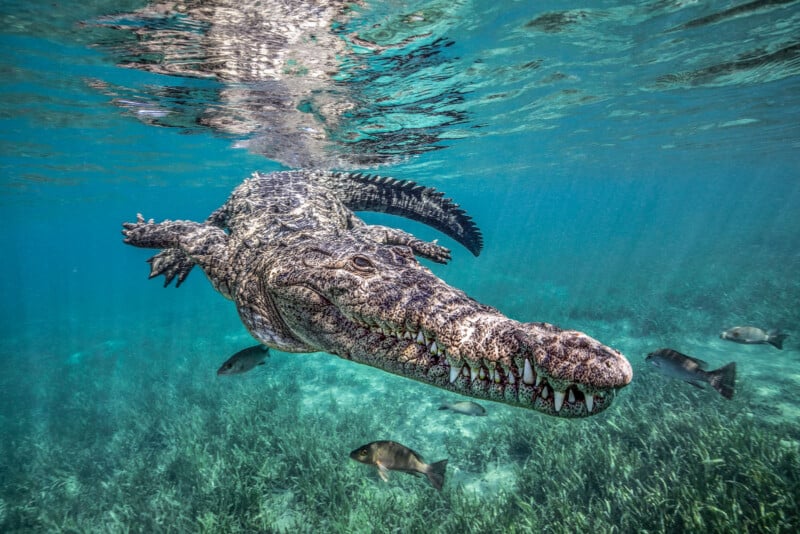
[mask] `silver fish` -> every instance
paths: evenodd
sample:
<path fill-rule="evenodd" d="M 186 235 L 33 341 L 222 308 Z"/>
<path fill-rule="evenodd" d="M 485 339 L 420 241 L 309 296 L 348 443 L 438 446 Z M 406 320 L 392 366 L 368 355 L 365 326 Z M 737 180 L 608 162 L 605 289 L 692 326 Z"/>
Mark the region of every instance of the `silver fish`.
<path fill-rule="evenodd" d="M 720 338 L 743 344 L 769 344 L 774 346 L 779 349 L 782 349 L 782 345 L 788 334 L 781 333 L 776 330 L 765 331 L 759 328 L 750 326 L 737 326 L 724 331 L 720 333 Z"/>
<path fill-rule="evenodd" d="M 217 375 L 229 375 L 245 373 L 259 365 L 263 365 L 265 360 L 269 354 L 268 348 L 262 345 L 258 345 L 239 351 L 223 363 L 221 367 L 217 370 Z"/>
<path fill-rule="evenodd" d="M 436 490 L 441 490 L 443 485 L 446 467 L 448 460 L 443 460 L 430 464 L 426 464 L 421 456 L 411 449 L 399 443 L 392 441 L 374 441 L 350 452 L 350 458 L 362 463 L 376 466 L 378 473 L 382 480 L 388 481 L 388 471 L 392 470 L 415 474 L 424 474 Z"/>
<path fill-rule="evenodd" d="M 667 376 L 683 380 L 694 386 L 702 389 L 702 382 L 707 382 L 726 399 L 732 399 L 735 391 L 735 382 L 736 366 L 735 362 L 731 362 L 719 369 L 711 371 L 706 371 L 707 363 L 702 360 L 688 356 L 671 349 L 662 348 L 647 355 L 646 361 L 657 367 L 661 373 Z"/>
<path fill-rule="evenodd" d="M 486 409 L 482 406 L 472 401 L 465 401 L 449 402 L 443 401 L 441 406 L 437 409 L 442 410 L 449 410 L 459 414 L 475 416 L 485 416 L 487 413 Z"/>

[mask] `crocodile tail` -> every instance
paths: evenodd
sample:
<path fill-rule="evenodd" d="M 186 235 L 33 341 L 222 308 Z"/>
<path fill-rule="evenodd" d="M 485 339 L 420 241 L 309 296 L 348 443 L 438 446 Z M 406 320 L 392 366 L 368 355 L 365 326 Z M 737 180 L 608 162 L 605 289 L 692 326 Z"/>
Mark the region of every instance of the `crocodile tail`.
<path fill-rule="evenodd" d="M 348 208 L 354 211 L 369 211 L 386 213 L 400 216 L 423 223 L 442 232 L 460 243 L 476 256 L 480 254 L 483 244 L 482 234 L 469 215 L 449 198 L 445 198 L 443 193 L 432 188 L 422 186 L 410 181 L 398 180 L 393 178 L 356 173 L 326 173 L 325 178 L 332 182 L 333 188 Z"/>

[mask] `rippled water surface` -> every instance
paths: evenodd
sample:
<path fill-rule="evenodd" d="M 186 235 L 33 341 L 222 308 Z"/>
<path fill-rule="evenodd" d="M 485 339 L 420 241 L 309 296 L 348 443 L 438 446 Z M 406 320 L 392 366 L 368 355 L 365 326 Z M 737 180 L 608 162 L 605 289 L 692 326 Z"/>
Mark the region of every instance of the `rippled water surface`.
<path fill-rule="evenodd" d="M 354 2 L 222 1 L 37 3 L 6 0 L 1 4 L 0 205 L 2 268 L 0 415 L 0 530 L 7 532 L 94 531 L 244 532 L 493 531 L 798 531 L 800 486 L 800 329 L 800 1 L 503 2 L 473 1 Z M 228 356 L 253 343 L 230 302 L 220 297 L 198 271 L 178 290 L 147 279 L 149 253 L 121 244 L 121 223 L 136 218 L 204 220 L 250 172 L 308 167 L 376 173 L 439 188 L 468 212 L 483 232 L 486 247 L 478 258 L 433 230 L 395 217 L 363 213 L 365 221 L 396 226 L 454 249 L 450 265 L 425 264 L 452 286 L 520 321 L 545 321 L 581 330 L 622 351 L 633 364 L 634 378 L 609 410 L 590 419 L 566 421 L 487 401 L 488 417 L 471 418 L 438 411 L 439 401 L 456 395 L 324 354 L 274 354 L 258 370 L 240 377 L 216 377 L 215 371 Z M 438 494 L 424 480 L 394 473 L 387 484 L 347 457 L 350 450 L 378 438 L 398 440 L 434 460 L 449 458 L 446 488 Z M 710 369 L 737 362 L 736 394 L 732 400 L 660 374 L 643 357 L 665 346 L 707 361 Z M 720 330 L 746 324 L 788 333 L 784 346 L 734 344 L 719 338 Z"/>

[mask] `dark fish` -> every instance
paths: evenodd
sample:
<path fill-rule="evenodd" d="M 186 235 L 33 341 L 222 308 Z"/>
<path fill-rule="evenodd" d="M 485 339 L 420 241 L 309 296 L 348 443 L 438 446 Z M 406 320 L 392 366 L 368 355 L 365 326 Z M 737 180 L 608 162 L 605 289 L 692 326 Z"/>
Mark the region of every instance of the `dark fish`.
<path fill-rule="evenodd" d="M 441 406 L 437 409 L 442 410 L 449 410 L 453 412 L 465 415 L 478 416 L 485 416 L 487 413 L 484 407 L 474 402 L 470 401 L 447 402 L 443 401 Z"/>
<path fill-rule="evenodd" d="M 252 347 L 239 351 L 222 364 L 218 370 L 216 375 L 228 375 L 245 373 L 259 365 L 263 365 L 265 360 L 269 354 L 268 347 L 261 345 L 257 345 Z"/>
<path fill-rule="evenodd" d="M 707 382 L 726 399 L 732 399 L 735 389 L 735 380 L 736 366 L 735 362 L 731 362 L 719 369 L 712 371 L 706 371 L 707 363 L 702 360 L 688 356 L 671 349 L 665 348 L 653 352 L 647 355 L 646 360 L 658 368 L 662 374 L 683 380 L 696 387 L 702 388 L 702 382 Z"/>
<path fill-rule="evenodd" d="M 788 334 L 780 333 L 776 330 L 765 331 L 759 328 L 750 326 L 737 326 L 724 331 L 720 334 L 720 338 L 744 344 L 769 344 L 774 346 L 779 349 L 782 349 L 782 345 Z"/>
<path fill-rule="evenodd" d="M 419 454 L 401 444 L 391 441 L 375 441 L 358 448 L 350 453 L 350 458 L 362 463 L 376 466 L 378 473 L 382 480 L 388 481 L 388 471 L 392 470 L 415 474 L 425 474 L 435 489 L 439 490 L 443 487 L 447 459 L 427 465 Z"/>

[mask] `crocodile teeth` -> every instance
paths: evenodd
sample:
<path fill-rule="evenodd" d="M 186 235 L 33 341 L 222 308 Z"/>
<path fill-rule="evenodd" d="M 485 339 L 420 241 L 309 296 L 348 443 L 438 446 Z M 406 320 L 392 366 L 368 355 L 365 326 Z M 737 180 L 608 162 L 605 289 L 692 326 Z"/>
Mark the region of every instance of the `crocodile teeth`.
<path fill-rule="evenodd" d="M 540 374 L 539 376 L 538 373 L 535 380 L 535 386 L 538 387 L 541 383 L 542 379 Z"/>
<path fill-rule="evenodd" d="M 484 380 L 486 377 L 486 375 L 483 367 L 481 367 L 479 371 L 478 375 L 481 380 Z"/>
<path fill-rule="evenodd" d="M 534 383 L 534 377 L 532 368 L 529 359 L 525 358 L 524 362 L 523 383 L 530 385 Z"/>
<path fill-rule="evenodd" d="M 513 385 L 514 383 L 515 385 L 515 377 L 513 373 L 509 371 L 507 375 L 509 384 Z"/>
<path fill-rule="evenodd" d="M 590 414 L 593 410 L 594 402 L 593 396 L 590 394 L 585 394 L 585 399 L 587 410 Z"/>
<path fill-rule="evenodd" d="M 438 353 L 438 349 L 435 341 L 432 341 L 428 347 L 430 352 L 435 355 L 436 354 Z"/>
<path fill-rule="evenodd" d="M 425 338 L 423 332 L 420 330 L 417 335 L 416 340 L 416 342 L 421 344 L 425 344 Z"/>
<path fill-rule="evenodd" d="M 549 390 L 547 386 L 544 386 L 541 393 L 541 397 L 544 399 L 547 399 L 549 394 Z"/>
<path fill-rule="evenodd" d="M 576 397 L 575 399 L 575 395 L 572 389 L 569 390 L 568 399 L 569 403 L 575 403 Z"/>
<path fill-rule="evenodd" d="M 554 390 L 555 412 L 559 412 L 562 407 L 565 397 L 565 392 L 561 391 Z"/>
<path fill-rule="evenodd" d="M 449 379 L 450 383 L 454 383 L 460 373 L 459 369 L 451 365 L 450 370 L 450 374 Z"/>
<path fill-rule="evenodd" d="M 478 371 L 475 369 L 471 367 L 469 368 L 470 372 L 470 382 L 473 382 L 478 375 Z"/>

